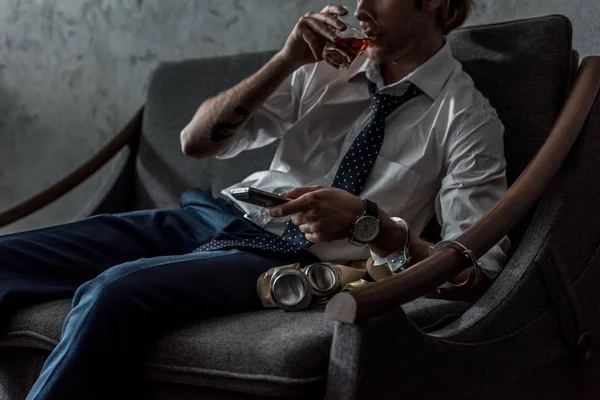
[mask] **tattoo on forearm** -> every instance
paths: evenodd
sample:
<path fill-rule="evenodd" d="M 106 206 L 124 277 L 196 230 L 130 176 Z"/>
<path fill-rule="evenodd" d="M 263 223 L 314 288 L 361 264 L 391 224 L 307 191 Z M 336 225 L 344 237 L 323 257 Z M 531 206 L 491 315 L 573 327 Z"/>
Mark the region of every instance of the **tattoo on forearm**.
<path fill-rule="evenodd" d="M 249 115 L 249 111 L 242 107 L 238 106 L 232 111 L 241 117 L 238 121 L 233 123 L 225 121 L 218 121 L 212 128 L 210 133 L 210 137 L 212 141 L 217 142 L 225 140 L 233 136 L 235 129 L 241 125 L 248 119 Z"/>

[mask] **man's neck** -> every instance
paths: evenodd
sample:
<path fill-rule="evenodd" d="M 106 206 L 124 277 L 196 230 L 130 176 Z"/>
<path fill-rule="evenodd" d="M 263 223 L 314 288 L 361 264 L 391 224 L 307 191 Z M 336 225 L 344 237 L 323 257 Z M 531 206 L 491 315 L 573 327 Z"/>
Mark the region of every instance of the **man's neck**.
<path fill-rule="evenodd" d="M 390 85 L 401 80 L 421 66 L 438 52 L 444 46 L 444 39 L 440 35 L 440 37 L 432 40 L 426 43 L 419 43 L 405 56 L 390 62 L 381 64 L 381 72 L 385 86 Z"/>

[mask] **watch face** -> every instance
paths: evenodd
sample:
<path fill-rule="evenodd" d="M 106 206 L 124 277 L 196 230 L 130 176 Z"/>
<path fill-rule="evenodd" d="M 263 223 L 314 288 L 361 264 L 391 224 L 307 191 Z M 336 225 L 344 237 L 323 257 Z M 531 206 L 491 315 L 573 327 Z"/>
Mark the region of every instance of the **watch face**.
<path fill-rule="evenodd" d="M 355 223 L 353 231 L 353 235 L 355 239 L 363 243 L 367 243 L 375 239 L 379 233 L 379 221 L 375 218 L 370 216 L 366 216 L 361 218 Z"/>

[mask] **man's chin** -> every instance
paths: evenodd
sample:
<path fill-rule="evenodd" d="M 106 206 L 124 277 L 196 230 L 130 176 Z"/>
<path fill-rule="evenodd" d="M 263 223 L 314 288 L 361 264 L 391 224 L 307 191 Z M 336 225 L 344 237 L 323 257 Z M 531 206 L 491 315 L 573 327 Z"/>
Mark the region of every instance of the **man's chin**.
<path fill-rule="evenodd" d="M 407 47 L 400 49 L 395 49 L 379 45 L 378 46 L 375 42 L 367 48 L 367 57 L 372 61 L 379 64 L 386 63 L 390 63 L 395 62 L 401 60 L 407 56 L 411 51 L 411 47 Z"/>

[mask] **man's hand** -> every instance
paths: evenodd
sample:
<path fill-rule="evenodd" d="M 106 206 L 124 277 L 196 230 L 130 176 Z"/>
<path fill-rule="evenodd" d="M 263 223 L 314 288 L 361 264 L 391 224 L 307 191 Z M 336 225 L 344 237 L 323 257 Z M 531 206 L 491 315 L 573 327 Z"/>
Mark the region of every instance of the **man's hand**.
<path fill-rule="evenodd" d="M 280 53 L 294 68 L 298 68 L 306 64 L 317 62 L 322 60 L 322 53 L 327 41 L 337 41 L 338 38 L 335 33 L 335 29 L 342 30 L 346 29 L 345 25 L 334 16 L 337 15 L 344 15 L 348 12 L 344 8 L 338 5 L 328 5 L 319 13 L 309 12 L 300 18 L 294 29 L 288 38 L 286 43 Z"/>
<path fill-rule="evenodd" d="M 341 189 L 318 186 L 297 188 L 282 194 L 293 200 L 276 207 L 268 208 L 269 214 L 274 217 L 278 217 L 292 215 L 292 222 L 299 226 L 300 231 L 304 232 L 307 240 L 314 243 L 345 239 L 349 236 L 352 224 L 359 217 L 363 214 L 364 205 L 361 199 Z"/>

